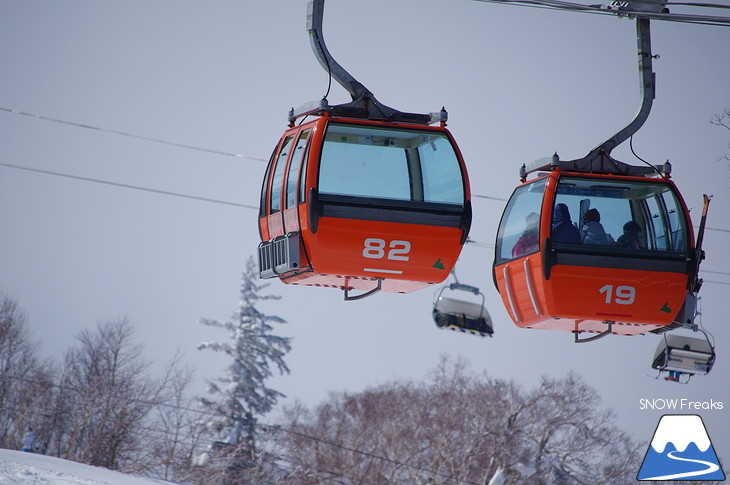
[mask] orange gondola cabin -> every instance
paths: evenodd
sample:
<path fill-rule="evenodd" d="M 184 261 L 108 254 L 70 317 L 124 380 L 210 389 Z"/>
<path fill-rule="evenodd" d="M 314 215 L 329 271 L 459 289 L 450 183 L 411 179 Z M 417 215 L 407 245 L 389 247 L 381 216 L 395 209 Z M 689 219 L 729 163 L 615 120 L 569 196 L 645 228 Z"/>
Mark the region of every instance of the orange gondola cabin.
<path fill-rule="evenodd" d="M 523 172 L 523 183 L 516 188 L 505 209 L 498 231 L 493 275 L 504 305 L 515 324 L 521 327 L 568 331 L 590 333 L 632 335 L 680 325 L 686 317 L 684 313 L 685 300 L 693 295 L 698 259 L 689 212 L 677 189 L 667 174 L 622 175 L 615 173 L 587 172 L 561 168 L 555 156 L 555 163 L 540 167 L 548 171 L 527 182 Z"/>
<path fill-rule="evenodd" d="M 339 116 L 324 111 L 314 120 L 294 126 L 285 132 L 271 157 L 263 183 L 260 205 L 259 226 L 262 243 L 258 248 L 261 278 L 277 277 L 288 284 L 339 288 L 349 290 L 408 292 L 445 280 L 455 264 L 468 234 L 471 218 L 469 184 L 463 158 L 446 126 L 374 120 Z"/>
<path fill-rule="evenodd" d="M 632 137 L 648 118 L 655 95 L 655 78 L 652 65 L 649 18 L 636 17 L 637 49 L 639 60 L 641 103 L 634 120 L 579 160 L 561 161 L 557 154 L 521 168 L 521 182 L 507 203 L 497 234 L 493 276 L 504 305 L 515 324 L 521 327 L 575 332 L 575 342 L 591 341 L 609 334 L 634 335 L 650 331 L 657 333 L 692 324 L 696 315 L 695 304 L 701 281 L 698 277 L 703 231 L 710 199 L 706 196 L 696 244 L 688 210 L 678 190 L 670 179 L 671 165 L 630 165 L 611 157 L 611 150 Z M 580 339 L 582 332 L 598 334 Z M 649 8 L 662 8 L 658 3 Z"/>

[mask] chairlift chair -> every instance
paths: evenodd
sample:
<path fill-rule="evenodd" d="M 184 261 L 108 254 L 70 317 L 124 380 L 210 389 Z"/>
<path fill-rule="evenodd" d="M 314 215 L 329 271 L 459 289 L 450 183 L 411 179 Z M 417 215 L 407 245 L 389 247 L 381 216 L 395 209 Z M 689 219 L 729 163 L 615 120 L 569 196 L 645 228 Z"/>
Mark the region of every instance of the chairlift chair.
<path fill-rule="evenodd" d="M 664 334 L 655 351 L 652 363 L 652 367 L 660 372 L 678 372 L 692 376 L 696 374 L 707 375 L 712 368 L 715 360 L 715 351 L 708 338 L 700 338 L 681 335 L 670 335 Z"/>
<path fill-rule="evenodd" d="M 437 327 L 483 336 L 493 336 L 493 327 L 491 318 L 484 304 L 485 296 L 475 287 L 458 283 L 453 283 L 441 288 L 435 299 L 432 315 Z M 469 301 L 457 295 L 458 290 L 469 292 L 481 298 L 481 302 Z"/>

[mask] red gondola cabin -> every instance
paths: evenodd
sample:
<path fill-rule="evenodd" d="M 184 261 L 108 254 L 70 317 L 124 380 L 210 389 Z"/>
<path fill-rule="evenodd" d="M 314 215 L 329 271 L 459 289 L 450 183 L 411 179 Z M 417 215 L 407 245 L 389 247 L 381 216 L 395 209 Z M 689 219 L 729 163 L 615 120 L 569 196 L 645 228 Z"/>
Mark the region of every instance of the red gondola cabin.
<path fill-rule="evenodd" d="M 291 128 L 284 133 L 272 156 L 264 179 L 260 204 L 259 225 L 262 243 L 259 248 L 261 278 L 279 277 L 284 283 L 370 291 L 378 288 L 384 291 L 405 293 L 445 280 L 456 262 L 468 234 L 472 216 L 466 167 L 456 144 L 446 127 L 340 117 L 325 113 L 316 119 Z"/>
<path fill-rule="evenodd" d="M 554 169 L 517 187 L 507 205 L 498 230 L 494 268 L 494 278 L 504 304 L 515 324 L 521 327 L 576 332 L 609 333 L 627 335 L 639 334 L 682 322 L 685 301 L 692 291 L 698 264 L 689 212 L 674 184 L 667 176 L 653 177 L 581 172 Z"/>

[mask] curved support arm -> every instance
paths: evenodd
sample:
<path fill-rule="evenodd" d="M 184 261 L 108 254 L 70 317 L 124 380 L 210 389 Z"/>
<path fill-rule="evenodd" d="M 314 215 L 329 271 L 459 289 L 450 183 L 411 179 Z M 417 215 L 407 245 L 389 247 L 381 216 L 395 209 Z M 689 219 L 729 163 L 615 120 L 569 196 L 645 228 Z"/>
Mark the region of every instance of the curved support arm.
<path fill-rule="evenodd" d="M 322 25 L 324 9 L 324 0 L 310 0 L 308 4 L 307 21 L 307 28 L 310 38 L 310 43 L 317 59 L 324 69 L 344 88 L 348 91 L 352 98 L 351 106 L 364 109 L 367 117 L 387 119 L 392 118 L 398 111 L 384 105 L 377 100 L 370 91 L 343 68 L 332 56 L 326 46 L 322 32 Z"/>
<path fill-rule="evenodd" d="M 648 175 L 658 173 L 668 175 L 669 166 L 632 166 L 614 159 L 610 155 L 611 151 L 638 131 L 648 118 L 655 95 L 655 76 L 652 70 L 652 60 L 649 23 L 649 18 L 637 18 L 636 22 L 639 72 L 640 78 L 641 103 L 638 112 L 633 120 L 625 127 L 610 138 L 591 150 L 585 157 L 579 159 L 567 161 L 559 160 L 557 153 L 551 158 L 539 159 L 519 171 L 521 180 L 525 180 L 526 175 L 540 170 L 551 170 L 556 167 L 572 170 L 580 170 L 597 172 L 639 175 Z"/>
<path fill-rule="evenodd" d="M 307 14 L 307 28 L 310 38 L 310 42 L 316 58 L 329 75 L 339 83 L 352 96 L 352 102 L 344 105 L 328 107 L 331 112 L 341 112 L 353 116 L 366 118 L 427 124 L 446 121 L 446 111 L 442 109 L 440 113 L 421 114 L 400 112 L 379 102 L 370 91 L 343 68 L 332 56 L 326 46 L 322 32 L 322 25 L 324 10 L 324 0 L 309 0 Z M 304 113 L 309 114 L 306 110 L 300 109 L 290 114 L 290 120 Z"/>
<path fill-rule="evenodd" d="M 331 55 L 326 46 L 322 32 L 322 27 L 324 8 L 324 0 L 310 0 L 308 4 L 307 17 L 307 28 L 310 38 L 310 42 L 316 58 L 324 69 L 341 85 L 346 89 L 354 100 L 364 97 L 370 97 L 373 95 L 368 90 L 342 67 Z"/>
<path fill-rule="evenodd" d="M 592 150 L 591 154 L 598 152 L 609 154 L 617 146 L 629 138 L 638 131 L 648 118 L 655 96 L 655 78 L 652 68 L 652 61 L 649 18 L 636 18 L 637 36 L 638 60 L 639 67 L 640 79 L 641 102 L 639 110 L 634 119 L 624 128 L 597 147 Z"/>

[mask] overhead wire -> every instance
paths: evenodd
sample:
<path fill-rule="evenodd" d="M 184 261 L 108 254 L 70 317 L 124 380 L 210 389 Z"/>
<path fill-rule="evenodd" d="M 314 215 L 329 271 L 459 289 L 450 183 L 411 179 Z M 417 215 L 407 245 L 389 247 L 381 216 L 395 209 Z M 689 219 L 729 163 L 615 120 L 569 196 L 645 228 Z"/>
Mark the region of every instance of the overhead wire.
<path fill-rule="evenodd" d="M 185 198 L 226 205 L 258 210 L 258 206 L 223 200 L 164 190 L 94 178 L 53 171 L 18 165 L 5 162 L 0 162 L 0 166 L 26 171 L 95 183 L 104 184 L 117 187 L 150 192 L 165 195 Z M 498 201 L 508 201 L 504 198 L 482 195 L 472 193 L 472 197 Z M 705 227 L 705 230 L 730 233 L 730 229 L 717 228 L 711 227 Z M 476 245 L 482 244 L 485 248 L 494 246 L 486 243 L 478 243 L 475 241 L 466 241 Z"/>
<path fill-rule="evenodd" d="M 58 172 L 1 162 L 0 166 L 21 170 L 49 175 L 78 180 L 108 185 L 123 188 L 149 192 L 165 195 L 186 198 L 208 202 L 258 210 L 257 206 L 250 205 L 198 196 L 176 192 L 150 188 L 136 185 L 120 183 L 111 181 L 88 177 Z"/>
<path fill-rule="evenodd" d="M 361 455 L 367 458 L 379 460 L 388 463 L 408 468 L 425 473 L 441 477 L 447 480 L 454 481 L 463 485 L 477 485 L 477 484 L 452 477 L 451 475 L 442 472 L 434 471 L 429 469 L 390 458 L 374 453 L 354 448 L 326 439 L 313 436 L 302 432 L 287 428 L 282 427 L 280 428 L 275 428 L 290 434 L 315 441 L 319 443 L 338 448 L 352 453 Z"/>
<path fill-rule="evenodd" d="M 24 116 L 46 121 L 82 128 L 134 138 L 156 143 L 174 146 L 187 149 L 205 152 L 232 157 L 266 162 L 266 159 L 230 152 L 212 149 L 155 138 L 137 134 L 116 130 L 105 128 L 98 126 L 61 119 L 43 115 L 36 114 L 6 107 L 0 106 L 0 111 L 4 111 L 10 113 Z"/>
<path fill-rule="evenodd" d="M 135 185 L 116 182 L 94 178 L 64 173 L 0 162 L 0 166 L 26 171 L 72 179 L 88 182 L 97 183 L 123 188 L 149 192 L 158 194 L 195 200 L 250 209 L 259 210 L 258 206 L 251 205 L 228 201 L 157 189 Z M 487 249 L 494 249 L 495 244 L 481 242 L 468 238 L 465 243 L 475 247 Z M 700 270 L 704 273 L 711 273 L 730 276 L 730 272 L 723 272 Z M 711 280 L 703 280 L 707 283 L 730 285 L 730 282 L 723 282 Z M 724 229 L 716 229 L 706 227 L 705 230 L 715 230 L 725 232 L 730 232 L 730 230 Z M 494 197 L 482 196 L 483 199 L 506 200 L 500 198 Z"/>
<path fill-rule="evenodd" d="M 117 182 L 95 178 L 30 167 L 4 162 L 0 162 L 0 166 L 20 170 L 112 186 L 116 187 L 153 193 L 243 208 L 258 210 L 258 206 L 176 192 Z M 126 136 L 187 149 L 207 152 L 220 155 L 266 162 L 266 159 L 188 145 L 115 130 L 111 130 L 92 125 L 55 118 L 0 106 L 0 111 L 31 117 L 37 119 L 59 123 L 77 127 Z M 494 249 L 494 244 L 479 242 L 468 238 L 466 243 L 481 248 Z M 506 198 L 476 194 L 471 197 L 506 202 Z M 730 229 L 726 229 L 706 227 L 705 229 L 715 231 L 730 233 Z M 704 280 L 708 283 L 724 284 L 728 283 Z M 475 0 L 479 1 L 498 1 L 496 0 Z M 730 273 L 715 272 L 719 274 L 730 274 Z M 635 152 L 636 157 L 643 161 Z M 511 0 L 497 0 L 501 1 L 513 1 Z"/>
<path fill-rule="evenodd" d="M 508 200 L 505 198 L 490 196 L 475 194 L 471 194 L 472 196 L 473 197 L 486 199 L 500 201 L 506 202 Z"/>
<path fill-rule="evenodd" d="M 0 106 L 0 111 L 26 116 L 42 120 L 119 135 L 132 137 L 144 140 L 192 150 L 202 151 L 220 155 L 265 162 L 269 161 L 263 158 L 211 149 L 154 138 L 143 135 L 133 134 L 115 130 L 111 130 L 88 124 L 60 119 Z M 160 193 L 175 196 L 202 200 L 215 203 L 258 209 L 256 206 L 189 195 L 130 185 L 55 172 L 48 171 L 6 163 L 0 163 L 3 166 L 64 177 L 100 183 L 133 189 Z M 507 202 L 506 198 L 471 193 L 472 197 Z M 722 232 L 730 232 L 730 229 L 725 229 L 706 227 L 706 230 L 710 230 Z M 646 163 L 641 157 L 634 153 L 635 156 Z M 629 141 L 633 152 L 632 140 Z M 491 1 L 489 0 L 474 0 L 478 1 Z M 510 0 L 497 0 L 501 2 Z"/>
<path fill-rule="evenodd" d="M 587 5 L 559 0 L 474 0 L 483 2 L 508 5 L 514 5 L 535 8 L 558 10 L 603 15 L 623 16 L 684 23 L 730 27 L 730 17 L 725 17 L 679 13 L 659 12 L 648 12 L 633 10 L 626 8 L 618 9 L 604 5 L 596 4 Z M 676 3 L 675 5 L 698 7 L 712 6 L 719 8 L 727 8 L 723 5 L 709 4 L 692 4 Z M 642 3 L 641 0 L 629 3 Z"/>
<path fill-rule="evenodd" d="M 666 5 L 678 5 L 696 7 L 704 7 L 713 8 L 726 9 L 730 9 L 730 5 L 726 5 L 716 4 L 701 2 L 674 2 L 668 1 L 670 2 L 666 2 Z"/>

